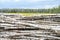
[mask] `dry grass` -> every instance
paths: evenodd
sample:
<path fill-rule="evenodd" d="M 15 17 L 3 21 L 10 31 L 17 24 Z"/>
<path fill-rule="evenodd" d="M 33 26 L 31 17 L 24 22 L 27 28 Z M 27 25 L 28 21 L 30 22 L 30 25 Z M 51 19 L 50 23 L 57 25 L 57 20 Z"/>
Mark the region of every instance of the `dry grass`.
<path fill-rule="evenodd" d="M 34 16 L 45 15 L 55 15 L 51 13 L 8 13 L 11 14 L 22 14 L 24 16 Z"/>

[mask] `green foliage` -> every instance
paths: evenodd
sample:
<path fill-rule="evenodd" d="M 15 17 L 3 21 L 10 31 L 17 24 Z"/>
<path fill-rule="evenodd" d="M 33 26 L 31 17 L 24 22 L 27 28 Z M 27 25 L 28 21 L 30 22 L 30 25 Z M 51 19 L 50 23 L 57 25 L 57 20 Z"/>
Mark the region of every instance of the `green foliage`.
<path fill-rule="evenodd" d="M 60 13 L 60 6 L 57 7 L 57 8 L 45 9 L 8 9 L 10 8 L 6 9 L 0 9 L 0 12 L 3 13 Z"/>

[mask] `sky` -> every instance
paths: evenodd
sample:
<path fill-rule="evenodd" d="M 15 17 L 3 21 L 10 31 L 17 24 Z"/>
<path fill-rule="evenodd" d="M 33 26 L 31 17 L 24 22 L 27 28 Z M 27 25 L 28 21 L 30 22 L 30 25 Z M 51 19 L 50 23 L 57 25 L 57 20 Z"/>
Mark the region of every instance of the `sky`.
<path fill-rule="evenodd" d="M 0 0 L 0 8 L 49 8 L 58 7 L 56 6 L 60 5 L 60 0 Z"/>

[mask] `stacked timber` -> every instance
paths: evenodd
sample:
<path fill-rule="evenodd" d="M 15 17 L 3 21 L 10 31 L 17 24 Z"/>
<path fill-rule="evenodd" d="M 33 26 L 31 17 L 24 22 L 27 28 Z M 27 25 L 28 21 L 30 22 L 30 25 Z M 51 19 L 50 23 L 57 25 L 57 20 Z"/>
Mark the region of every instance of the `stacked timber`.
<path fill-rule="evenodd" d="M 0 39 L 3 40 L 57 40 L 55 39 L 60 40 L 60 36 L 59 38 L 60 34 L 60 29 L 59 31 L 60 27 L 59 29 L 60 25 L 60 22 L 56 22 L 51 20 L 52 16 L 50 15 L 51 16 L 47 15 L 49 16 L 43 16 L 45 15 L 41 16 L 27 17 L 23 17 L 22 15 L 12 14 L 1 14 L 0 17 Z M 48 21 L 47 21 L 44 19 L 48 19 Z M 55 17 L 54 15 L 53 19 Z M 58 27 L 58 28 L 57 29 L 57 27 Z"/>

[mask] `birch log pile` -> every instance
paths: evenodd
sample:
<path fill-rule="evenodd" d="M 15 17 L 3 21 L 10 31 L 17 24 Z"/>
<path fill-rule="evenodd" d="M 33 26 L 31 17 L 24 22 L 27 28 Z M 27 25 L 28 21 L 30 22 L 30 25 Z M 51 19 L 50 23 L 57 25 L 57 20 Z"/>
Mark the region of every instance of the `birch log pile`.
<path fill-rule="evenodd" d="M 59 17 L 60 18 L 58 15 L 43 15 L 30 17 L 25 17 L 21 15 L 15 14 L 0 14 L 0 39 L 3 40 L 60 40 L 60 24 L 59 19 L 60 21 Z"/>

